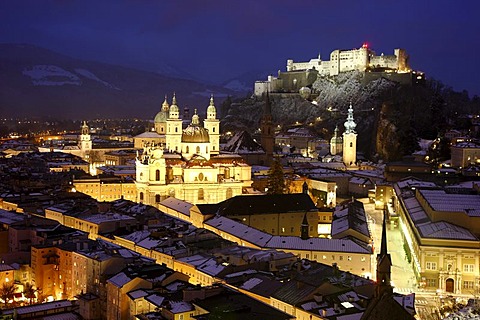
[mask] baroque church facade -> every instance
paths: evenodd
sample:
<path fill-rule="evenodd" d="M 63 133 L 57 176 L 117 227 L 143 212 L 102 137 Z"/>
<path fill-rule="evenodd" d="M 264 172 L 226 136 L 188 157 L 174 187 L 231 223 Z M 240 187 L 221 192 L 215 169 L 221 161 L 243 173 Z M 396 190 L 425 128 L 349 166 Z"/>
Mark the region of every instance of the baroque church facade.
<path fill-rule="evenodd" d="M 220 122 L 217 118 L 213 95 L 210 99 L 206 119 L 202 122 L 196 110 L 189 125 L 183 130 L 182 121 L 175 95 L 170 106 L 166 99 L 154 120 L 155 132 L 149 135 L 153 139 L 141 136 L 143 152 L 137 154 L 136 163 L 136 177 L 137 201 L 150 205 L 155 205 L 170 196 L 195 204 L 208 203 L 217 203 L 238 195 L 242 194 L 245 189 L 251 186 L 251 168 L 238 154 L 220 154 Z"/>

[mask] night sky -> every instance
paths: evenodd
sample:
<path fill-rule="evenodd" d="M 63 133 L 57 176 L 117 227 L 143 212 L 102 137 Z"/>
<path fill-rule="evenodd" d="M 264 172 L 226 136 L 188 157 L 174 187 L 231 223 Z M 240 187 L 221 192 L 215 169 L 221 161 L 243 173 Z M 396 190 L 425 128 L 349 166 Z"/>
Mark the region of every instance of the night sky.
<path fill-rule="evenodd" d="M 383 1 L 233 0 L 190 0 L 186 1 L 176 0 L 149 1 L 145 0 L 79 1 L 5 0 L 0 2 L 0 42 L 33 44 L 78 58 L 112 63 L 154 71 L 162 71 L 165 65 L 172 65 L 208 82 L 220 82 L 247 72 L 266 71 L 275 74 L 278 69 L 284 70 L 288 57 L 298 61 L 308 60 L 320 54 L 327 60 L 332 50 L 359 48 L 365 41 L 378 53 L 392 54 L 395 47 L 407 49 L 412 67 L 440 80 L 458 90 L 467 89 L 471 95 L 480 95 L 480 1 L 473 0 L 463 1 L 447 0 L 425 1 L 417 0 Z"/>

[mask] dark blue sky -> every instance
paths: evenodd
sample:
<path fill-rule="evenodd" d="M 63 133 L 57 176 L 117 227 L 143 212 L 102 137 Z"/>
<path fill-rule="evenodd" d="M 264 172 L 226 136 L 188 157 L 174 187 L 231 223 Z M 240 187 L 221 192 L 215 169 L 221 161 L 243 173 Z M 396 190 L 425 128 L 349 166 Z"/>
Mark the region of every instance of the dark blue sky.
<path fill-rule="evenodd" d="M 90 1 L 44 0 L 6 0 L 0 2 L 0 42 L 30 43 L 79 58 L 132 66 L 153 71 L 161 70 L 165 64 L 176 66 L 197 77 L 215 82 L 228 79 L 245 72 L 264 70 L 275 74 L 278 69 L 285 70 L 286 59 L 306 60 L 314 57 L 320 52 L 326 60 L 332 50 L 356 48 L 366 41 L 378 53 L 392 54 L 394 47 L 405 48 L 410 55 L 410 62 L 413 67 L 459 90 L 466 89 L 472 94 L 480 95 L 480 1 L 472 0 L 465 1 L 443 0 L 430 1 L 412 0 L 396 1 L 250 0 L 164 0 L 160 1 L 134 0 Z"/>

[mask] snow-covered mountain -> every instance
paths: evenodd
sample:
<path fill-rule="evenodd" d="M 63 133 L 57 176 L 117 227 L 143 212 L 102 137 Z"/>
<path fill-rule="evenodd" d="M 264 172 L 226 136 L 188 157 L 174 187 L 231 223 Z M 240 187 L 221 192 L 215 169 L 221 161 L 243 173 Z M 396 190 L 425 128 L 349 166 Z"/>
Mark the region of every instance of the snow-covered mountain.
<path fill-rule="evenodd" d="M 180 107 L 198 108 L 201 113 L 209 104 L 209 95 L 215 94 L 217 106 L 222 102 L 222 97 L 236 94 L 232 90 L 191 80 L 107 64 L 76 59 L 48 50 L 30 45 L 0 44 L 0 114 L 4 117 L 33 116 L 52 116 L 60 118 L 128 117 L 153 118 L 160 108 L 166 93 L 170 98 L 175 91 Z"/>

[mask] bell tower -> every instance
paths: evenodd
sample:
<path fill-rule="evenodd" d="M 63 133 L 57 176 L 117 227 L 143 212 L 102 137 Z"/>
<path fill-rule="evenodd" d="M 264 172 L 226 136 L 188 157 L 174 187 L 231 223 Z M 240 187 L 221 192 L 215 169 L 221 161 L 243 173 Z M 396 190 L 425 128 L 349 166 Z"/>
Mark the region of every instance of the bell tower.
<path fill-rule="evenodd" d="M 175 92 L 172 99 L 172 103 L 169 108 L 168 117 L 166 121 L 167 126 L 166 131 L 165 137 L 166 149 L 171 152 L 181 152 L 182 123 L 182 119 L 179 118 L 179 106 L 178 108 Z"/>
<path fill-rule="evenodd" d="M 88 125 L 87 125 L 86 121 L 84 121 L 81 128 L 80 143 L 80 148 L 82 152 L 83 155 L 84 153 L 89 151 L 92 150 L 92 143 Z"/>
<path fill-rule="evenodd" d="M 204 121 L 204 128 L 208 130 L 208 132 L 210 139 L 210 154 L 212 155 L 219 154 L 219 135 L 220 137 L 219 127 L 220 121 L 216 117 L 216 109 L 214 103 L 214 98 L 212 93 L 210 100 L 210 104 L 207 108 L 207 117 Z"/>
<path fill-rule="evenodd" d="M 348 114 L 346 122 L 344 123 L 345 131 L 343 134 L 343 160 L 344 164 L 348 167 L 354 167 L 356 164 L 356 154 L 357 134 L 355 130 L 357 124 L 354 122 L 353 113 L 353 108 L 351 103 L 348 109 Z"/>
<path fill-rule="evenodd" d="M 271 109 L 271 105 L 268 92 L 266 95 L 266 100 L 263 111 L 263 115 L 261 121 L 261 144 L 265 152 L 265 165 L 270 165 L 273 159 L 274 139 L 274 128 L 272 118 Z"/>

